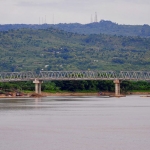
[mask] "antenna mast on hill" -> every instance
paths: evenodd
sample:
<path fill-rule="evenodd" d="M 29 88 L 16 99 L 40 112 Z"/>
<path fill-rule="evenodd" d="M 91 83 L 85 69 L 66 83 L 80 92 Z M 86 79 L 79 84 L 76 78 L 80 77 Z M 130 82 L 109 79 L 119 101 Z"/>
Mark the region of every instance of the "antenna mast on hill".
<path fill-rule="evenodd" d="M 46 23 L 46 14 L 45 16 L 45 25 Z"/>
<path fill-rule="evenodd" d="M 53 24 L 55 24 L 55 17 L 53 13 Z"/>
<path fill-rule="evenodd" d="M 93 18 L 91 14 L 91 23 L 93 23 Z"/>
<path fill-rule="evenodd" d="M 39 26 L 40 24 L 40 16 L 39 18 Z"/>
<path fill-rule="evenodd" d="M 97 12 L 95 12 L 95 15 L 94 22 L 97 22 Z"/>

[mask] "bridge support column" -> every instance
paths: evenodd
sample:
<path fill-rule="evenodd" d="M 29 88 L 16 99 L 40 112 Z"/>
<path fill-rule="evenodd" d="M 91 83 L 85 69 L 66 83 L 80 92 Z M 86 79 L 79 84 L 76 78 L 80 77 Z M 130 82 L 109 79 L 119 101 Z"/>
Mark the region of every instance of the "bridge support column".
<path fill-rule="evenodd" d="M 37 79 L 36 78 L 33 82 L 35 85 L 35 93 L 40 94 L 41 94 L 41 84 L 44 82 Z"/>
<path fill-rule="evenodd" d="M 114 80 L 115 86 L 115 96 L 120 96 L 120 84 L 121 82 L 117 79 Z"/>

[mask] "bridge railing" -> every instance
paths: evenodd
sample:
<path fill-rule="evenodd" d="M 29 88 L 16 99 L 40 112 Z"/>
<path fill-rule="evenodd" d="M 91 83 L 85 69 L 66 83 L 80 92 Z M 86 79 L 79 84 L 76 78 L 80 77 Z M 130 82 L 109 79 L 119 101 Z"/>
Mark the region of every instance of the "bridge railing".
<path fill-rule="evenodd" d="M 150 80 L 150 72 L 142 71 L 120 71 L 120 79 L 125 80 L 138 80 L 136 81 L 141 80 Z"/>
<path fill-rule="evenodd" d="M 117 76 L 116 72 L 110 71 L 41 71 L 40 74 L 39 78 L 46 79 L 64 79 L 62 80 L 69 79 L 67 80 L 72 79 L 79 79 L 77 80 L 82 79 L 82 80 L 85 79 L 90 80 L 90 79 L 94 80 L 101 79 L 114 80 L 112 79 L 117 78 L 118 74 Z"/>
<path fill-rule="evenodd" d="M 38 76 L 37 75 L 35 72 L 28 71 L 26 72 L 0 72 L 0 80 L 1 82 L 14 81 L 26 81 L 34 79 Z"/>
<path fill-rule="evenodd" d="M 122 71 L 118 72 L 114 71 L 40 71 L 39 73 L 31 72 L 33 71 L 29 71 L 25 72 L 0 72 L 0 82 L 19 81 L 27 81 L 36 79 L 41 80 L 113 80 L 117 79 L 122 80 L 150 80 L 150 72 L 146 71 Z"/>

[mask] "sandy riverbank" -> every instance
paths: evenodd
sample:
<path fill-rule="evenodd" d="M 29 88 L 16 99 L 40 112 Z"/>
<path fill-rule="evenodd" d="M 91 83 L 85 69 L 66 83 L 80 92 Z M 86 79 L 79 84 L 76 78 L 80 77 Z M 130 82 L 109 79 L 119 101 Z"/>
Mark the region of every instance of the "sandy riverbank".
<path fill-rule="evenodd" d="M 0 95 L 0 98 L 5 98 L 5 97 L 9 98 L 14 97 L 38 97 L 53 96 L 98 96 L 98 93 L 97 92 L 93 93 L 87 93 L 73 92 L 61 92 L 63 93 L 59 92 L 54 93 L 42 92 L 41 94 L 37 94 L 33 92 L 34 93 L 30 92 L 32 93 L 24 94 L 21 96 L 16 96 L 16 94 L 12 94 L 8 96 L 7 94 L 7 96 L 3 94 Z M 114 93 L 109 92 L 105 92 L 104 95 L 114 95 Z"/>
<path fill-rule="evenodd" d="M 58 93 L 60 92 L 56 93 L 52 93 L 42 92 L 40 96 L 39 94 L 39 98 L 41 96 L 99 96 L 98 92 L 92 93 L 87 93 L 73 92 L 68 92 Z M 123 97 L 127 95 L 138 95 L 149 96 L 150 94 L 150 92 L 133 92 L 131 93 L 130 91 L 129 93 L 123 94 L 119 97 Z M 115 96 L 115 93 L 114 92 L 103 92 L 103 94 L 101 95 L 106 96 L 113 96 L 111 97 Z M 30 97 L 34 97 L 34 93 L 33 95 Z M 36 95 L 35 96 L 36 98 Z"/>
<path fill-rule="evenodd" d="M 25 94 L 21 96 L 17 96 L 14 94 L 8 96 L 7 94 L 7 96 L 3 94 L 0 95 L 0 98 L 9 98 L 14 97 L 12 98 L 17 97 L 38 97 L 53 96 L 98 96 L 98 93 L 97 92 L 93 93 L 88 93 L 72 92 L 62 92 L 64 93 L 58 92 L 54 93 L 42 92 L 41 94 L 37 94 L 33 93 Z M 125 94 L 122 95 L 150 95 L 150 92 L 129 92 Z M 112 92 L 103 92 L 103 95 L 110 96 L 110 95 L 112 96 L 116 94 Z"/>
<path fill-rule="evenodd" d="M 42 92 L 41 94 L 44 96 L 96 96 L 99 94 L 97 93 L 83 93 L 75 92 L 71 92 L 57 93 L 52 93 Z"/>
<path fill-rule="evenodd" d="M 60 92 L 56 93 L 52 93 L 42 92 L 42 95 L 45 96 L 97 96 L 98 94 L 98 92 L 92 93 L 86 93 L 74 92 L 70 92 L 58 93 Z M 122 95 L 150 95 L 150 92 L 129 92 L 125 94 Z M 103 92 L 103 95 L 115 95 L 115 93 L 113 92 Z"/>

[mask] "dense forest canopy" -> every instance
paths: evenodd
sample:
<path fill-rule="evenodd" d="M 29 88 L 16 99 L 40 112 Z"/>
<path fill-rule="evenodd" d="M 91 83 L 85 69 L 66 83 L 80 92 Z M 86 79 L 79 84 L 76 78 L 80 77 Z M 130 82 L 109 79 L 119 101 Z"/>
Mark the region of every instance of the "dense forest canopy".
<path fill-rule="evenodd" d="M 46 70 L 101 70 L 150 70 L 150 38 L 146 38 L 137 36 L 134 37 L 130 36 L 119 36 L 115 35 L 95 34 L 91 34 L 89 35 L 66 32 L 65 31 L 52 28 L 46 29 L 21 29 L 5 31 L 0 31 L 0 69 L 3 71 L 22 71 L 29 70 L 33 71 Z"/>

